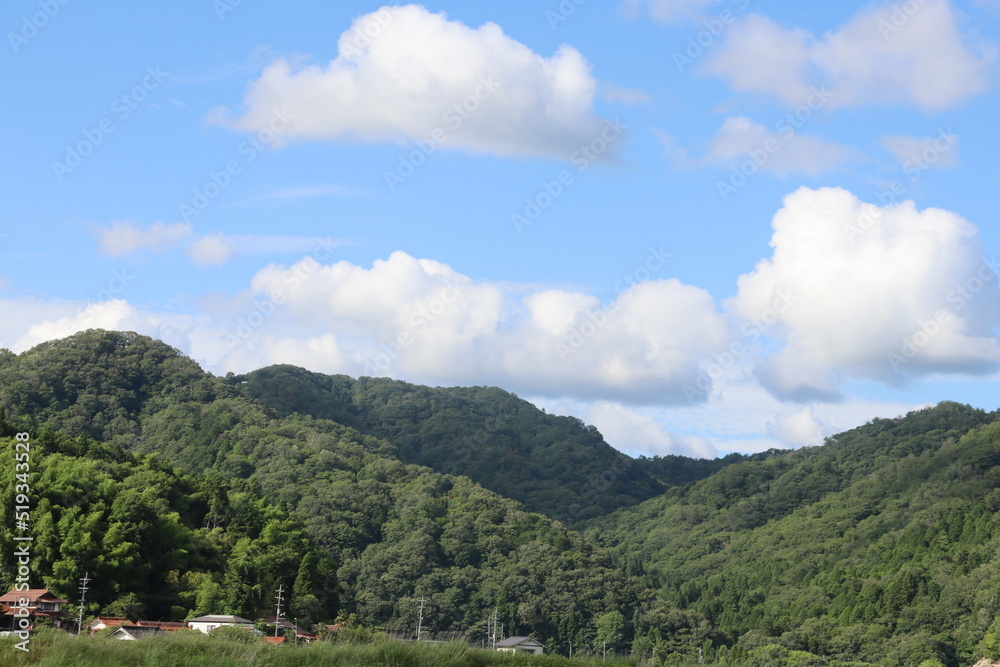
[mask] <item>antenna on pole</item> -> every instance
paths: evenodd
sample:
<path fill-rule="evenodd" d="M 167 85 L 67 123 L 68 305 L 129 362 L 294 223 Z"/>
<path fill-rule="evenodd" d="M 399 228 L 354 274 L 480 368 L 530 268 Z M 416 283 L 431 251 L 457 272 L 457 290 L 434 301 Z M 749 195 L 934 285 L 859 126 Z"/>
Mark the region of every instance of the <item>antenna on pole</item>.
<path fill-rule="evenodd" d="M 78 630 L 77 635 L 79 636 L 82 631 L 82 623 L 84 607 L 85 595 L 88 589 L 87 585 L 90 580 L 88 571 L 81 580 L 80 587 L 80 598 L 78 620 Z"/>
<path fill-rule="evenodd" d="M 422 621 L 425 602 L 425 597 L 420 597 L 419 602 L 418 619 L 417 634 L 416 638 L 418 642 L 421 640 L 422 626 Z"/>
<path fill-rule="evenodd" d="M 276 613 L 275 626 L 275 637 L 279 636 L 278 635 L 279 624 L 281 619 L 281 606 L 283 599 L 282 595 L 283 589 L 283 585 L 279 584 L 279 587 L 275 596 L 277 601 Z"/>

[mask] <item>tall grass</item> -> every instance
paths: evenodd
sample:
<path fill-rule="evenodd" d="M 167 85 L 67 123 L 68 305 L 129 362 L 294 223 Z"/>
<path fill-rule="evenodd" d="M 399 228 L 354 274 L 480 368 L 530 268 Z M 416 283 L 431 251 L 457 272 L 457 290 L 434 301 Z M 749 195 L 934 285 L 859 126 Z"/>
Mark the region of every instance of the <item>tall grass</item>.
<path fill-rule="evenodd" d="M 32 635 L 28 653 L 16 649 L 13 637 L 0 640 L 0 662 L 2 666 L 38 665 L 56 667 L 111 667 L 128 666 L 189 667 L 208 665 L 215 667 L 271 666 L 288 667 L 342 665 L 348 667 L 489 667 L 494 665 L 552 667 L 571 666 L 636 667 L 641 664 L 635 660 L 609 660 L 604 662 L 599 658 L 570 659 L 554 655 L 532 656 L 514 656 L 470 647 L 462 643 L 428 644 L 381 639 L 368 644 L 319 642 L 308 645 L 274 646 L 256 641 L 249 643 L 185 632 L 130 641 L 113 640 L 97 637 L 75 637 L 56 630 L 42 629 Z"/>

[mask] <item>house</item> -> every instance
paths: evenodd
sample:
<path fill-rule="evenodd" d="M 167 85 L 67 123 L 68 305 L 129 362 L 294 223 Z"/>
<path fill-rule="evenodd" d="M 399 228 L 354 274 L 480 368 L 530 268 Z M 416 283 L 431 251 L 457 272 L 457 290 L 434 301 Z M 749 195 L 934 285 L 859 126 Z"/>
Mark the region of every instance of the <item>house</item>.
<path fill-rule="evenodd" d="M 542 655 L 544 647 L 541 643 L 526 636 L 514 636 L 495 643 L 495 650 L 508 653 Z"/>
<path fill-rule="evenodd" d="M 124 625 L 134 625 L 129 619 L 116 617 L 97 616 L 84 626 L 88 635 L 93 635 L 108 628 L 115 628 Z"/>
<path fill-rule="evenodd" d="M 277 646 L 282 645 L 285 641 L 285 637 L 263 637 L 263 640 L 268 643 Z"/>
<path fill-rule="evenodd" d="M 0 630 L 12 630 L 17 618 L 40 619 L 51 619 L 57 628 L 62 626 L 62 620 L 70 616 L 67 612 L 60 611 L 60 606 L 68 602 L 56 596 L 47 589 L 29 589 L 22 591 L 12 590 L 0 597 L 0 603 L 6 606 L 0 619 Z"/>
<path fill-rule="evenodd" d="M 267 625 L 272 626 L 277 625 L 280 630 L 294 630 L 296 639 L 308 642 L 314 641 L 318 638 L 316 634 L 310 633 L 300 628 L 284 617 L 279 618 L 274 615 L 264 615 L 261 620 Z"/>
<path fill-rule="evenodd" d="M 207 615 L 192 619 L 186 622 L 188 627 L 202 632 L 207 635 L 213 630 L 221 626 L 225 626 L 240 627 L 248 629 L 254 629 L 254 625 L 251 621 L 237 616 L 227 615 Z"/>
<path fill-rule="evenodd" d="M 135 625 L 142 627 L 158 628 L 168 633 L 184 630 L 188 629 L 188 624 L 185 622 L 161 621 L 154 621 L 138 620 Z"/>
<path fill-rule="evenodd" d="M 122 625 L 106 638 L 109 639 L 133 641 L 150 636 L 161 636 L 166 634 L 161 628 L 132 625 Z"/>

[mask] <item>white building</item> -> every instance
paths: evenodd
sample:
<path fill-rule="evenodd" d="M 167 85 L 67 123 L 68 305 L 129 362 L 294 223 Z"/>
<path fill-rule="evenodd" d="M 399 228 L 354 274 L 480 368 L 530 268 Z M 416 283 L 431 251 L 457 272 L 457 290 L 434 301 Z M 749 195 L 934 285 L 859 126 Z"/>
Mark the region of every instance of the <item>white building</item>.
<path fill-rule="evenodd" d="M 163 630 L 159 628 L 128 625 L 123 625 L 118 627 L 108 638 L 118 640 L 133 641 L 150 636 L 161 636 L 166 634 Z"/>
<path fill-rule="evenodd" d="M 541 643 L 529 637 L 521 636 L 514 636 L 495 643 L 495 649 L 498 651 L 519 654 L 527 654 L 540 655 L 543 653 L 544 647 Z"/>
<path fill-rule="evenodd" d="M 189 628 L 198 630 L 206 634 L 219 627 L 224 626 L 240 627 L 248 629 L 253 629 L 253 622 L 237 616 L 227 615 L 206 615 L 188 621 Z"/>

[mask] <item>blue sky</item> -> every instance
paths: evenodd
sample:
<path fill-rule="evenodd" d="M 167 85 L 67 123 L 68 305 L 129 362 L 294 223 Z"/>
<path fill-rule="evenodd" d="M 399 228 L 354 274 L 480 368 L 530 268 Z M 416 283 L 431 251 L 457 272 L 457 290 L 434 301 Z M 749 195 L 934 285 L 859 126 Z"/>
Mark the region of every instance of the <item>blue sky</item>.
<path fill-rule="evenodd" d="M 997 215 L 996 49 L 1000 39 L 1000 5 L 993 0 L 823 4 L 737 0 L 567 0 L 531 4 L 448 2 L 434 4 L 178 2 L 166 6 L 38 0 L 3 6 L 6 155 L 0 169 L 7 195 L 0 230 L 0 345 L 17 351 L 92 327 L 134 330 L 163 339 L 217 374 L 291 362 L 320 372 L 386 376 L 435 385 L 499 385 L 552 411 L 593 422 L 613 445 L 632 454 L 717 454 L 817 444 L 830 433 L 946 399 L 995 410 L 1000 362 Z"/>

